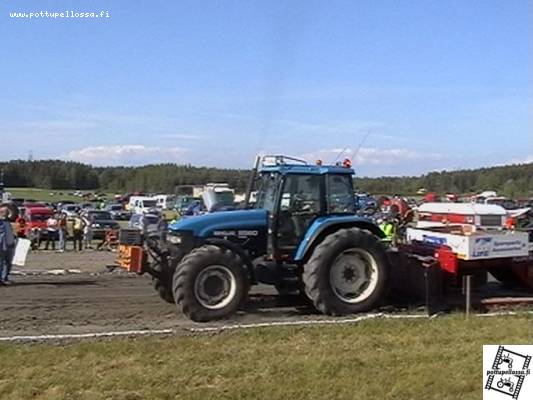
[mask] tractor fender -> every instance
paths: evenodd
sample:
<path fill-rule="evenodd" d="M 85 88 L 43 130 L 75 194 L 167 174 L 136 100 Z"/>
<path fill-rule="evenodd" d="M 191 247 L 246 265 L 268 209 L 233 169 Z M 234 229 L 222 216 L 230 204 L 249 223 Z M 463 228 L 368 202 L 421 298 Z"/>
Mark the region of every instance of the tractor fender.
<path fill-rule="evenodd" d="M 256 284 L 257 282 L 255 274 L 255 269 L 251 259 L 243 250 L 243 249 L 236 244 L 228 240 L 220 238 L 208 238 L 203 241 L 203 244 L 209 244 L 213 245 L 230 250 L 237 254 L 241 258 L 244 263 L 249 274 L 251 284 Z"/>
<path fill-rule="evenodd" d="M 294 261 L 299 262 L 305 261 L 310 255 L 315 246 L 322 241 L 324 237 L 340 229 L 355 227 L 369 231 L 381 239 L 385 238 L 385 235 L 381 229 L 371 220 L 367 218 L 351 215 L 335 216 L 320 217 L 314 220 L 308 229 L 303 239 L 300 243 L 294 257 Z"/>

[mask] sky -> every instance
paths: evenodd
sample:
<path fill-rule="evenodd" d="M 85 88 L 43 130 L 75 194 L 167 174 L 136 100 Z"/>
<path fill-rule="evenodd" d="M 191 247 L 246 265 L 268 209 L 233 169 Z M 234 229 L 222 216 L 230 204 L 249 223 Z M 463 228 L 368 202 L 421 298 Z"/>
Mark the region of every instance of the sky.
<path fill-rule="evenodd" d="M 533 161 L 532 40 L 533 0 L 449 0 L 441 1 L 331 0 L 218 0 L 165 1 L 85 0 L 61 1 L 1 0 L 0 11 L 0 160 L 56 158 L 79 161 L 96 165 L 136 165 L 165 162 L 238 168 L 251 168 L 255 154 L 285 154 L 328 162 L 350 157 L 359 176 L 401 175 Z M 97 18 L 14 18 L 10 12 L 94 12 L 105 16 Z"/>

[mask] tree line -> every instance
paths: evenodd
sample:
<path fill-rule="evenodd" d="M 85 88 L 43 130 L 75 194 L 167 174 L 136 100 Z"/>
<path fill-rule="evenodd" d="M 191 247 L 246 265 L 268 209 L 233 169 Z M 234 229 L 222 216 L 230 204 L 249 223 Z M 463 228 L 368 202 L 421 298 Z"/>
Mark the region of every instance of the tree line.
<path fill-rule="evenodd" d="M 105 190 L 117 192 L 166 192 L 173 193 L 177 185 L 184 185 L 203 184 L 213 182 L 226 182 L 238 190 L 244 190 L 248 181 L 249 171 L 243 170 L 197 167 L 189 165 L 163 164 L 150 165 L 135 167 L 96 167 L 76 162 L 57 160 L 37 160 L 33 161 L 14 160 L 6 162 L 0 162 L 0 169 L 3 173 L 5 187 L 35 187 L 49 189 Z"/>
<path fill-rule="evenodd" d="M 5 187 L 34 187 L 52 189 L 104 190 L 118 192 L 132 192 L 136 191 L 173 193 L 178 185 L 204 184 L 211 182 L 226 182 L 239 191 L 244 191 L 251 171 L 245 170 L 198 167 L 190 165 L 160 164 L 132 167 L 97 167 L 72 161 L 52 160 L 39 160 L 33 161 L 13 160 L 6 162 L 0 162 L 0 169 L 3 173 Z M 356 189 L 374 194 L 391 194 L 414 195 L 420 188 L 441 193 L 471 193 L 487 190 L 495 190 L 504 195 L 511 197 L 533 196 L 533 163 L 466 170 L 433 172 L 416 177 L 381 177 L 377 178 L 355 177 Z"/>
<path fill-rule="evenodd" d="M 495 190 L 500 194 L 511 198 L 524 197 L 533 197 L 533 163 L 464 170 L 433 172 L 417 177 L 394 177 L 362 178 L 356 179 L 356 187 L 363 191 L 376 194 L 396 193 L 406 195 L 415 195 L 420 188 L 440 193 L 455 193 L 459 194 L 470 193 L 476 193 L 487 190 Z"/>

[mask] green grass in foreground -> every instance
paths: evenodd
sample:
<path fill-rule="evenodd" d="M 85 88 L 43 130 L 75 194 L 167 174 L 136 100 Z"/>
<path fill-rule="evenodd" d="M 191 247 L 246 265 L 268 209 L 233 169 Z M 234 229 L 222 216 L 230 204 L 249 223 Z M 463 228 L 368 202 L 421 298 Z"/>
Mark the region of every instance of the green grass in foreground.
<path fill-rule="evenodd" d="M 482 344 L 519 344 L 532 343 L 533 319 L 526 317 L 473 318 L 469 322 L 458 316 L 427 320 L 375 320 L 353 325 L 269 328 L 230 332 L 209 336 L 160 338 L 156 337 L 75 343 L 64 345 L 41 344 L 37 345 L 20 344 L 0 345 L 0 399 L 25 399 L 257 399 L 480 399 L 482 395 Z"/>

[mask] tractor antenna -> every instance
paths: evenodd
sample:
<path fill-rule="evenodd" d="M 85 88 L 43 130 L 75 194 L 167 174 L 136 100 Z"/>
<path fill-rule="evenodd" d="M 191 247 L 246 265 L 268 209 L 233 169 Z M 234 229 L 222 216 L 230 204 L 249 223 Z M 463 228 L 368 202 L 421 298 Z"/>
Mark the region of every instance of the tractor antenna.
<path fill-rule="evenodd" d="M 337 156 L 333 162 L 333 164 L 335 164 L 341 156 L 343 154 L 344 154 L 348 147 L 347 145 L 346 147 L 345 147 L 339 152 Z"/>
<path fill-rule="evenodd" d="M 371 128 L 369 128 L 366 134 L 361 141 L 355 151 L 352 155 L 352 158 L 355 159 L 355 158 L 358 154 L 362 146 L 367 139 L 370 135 L 372 131 Z"/>

